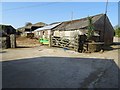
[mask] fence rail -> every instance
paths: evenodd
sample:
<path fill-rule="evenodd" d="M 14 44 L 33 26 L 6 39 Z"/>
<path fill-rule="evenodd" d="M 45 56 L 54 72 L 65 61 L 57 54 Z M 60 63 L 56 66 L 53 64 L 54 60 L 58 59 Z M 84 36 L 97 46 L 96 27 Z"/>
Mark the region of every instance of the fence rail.
<path fill-rule="evenodd" d="M 74 37 L 65 36 L 63 37 L 51 36 L 50 39 L 50 43 L 51 45 L 49 46 L 55 47 L 59 47 L 71 49 L 77 51 L 78 51 L 79 45 L 79 37 L 74 38 Z"/>

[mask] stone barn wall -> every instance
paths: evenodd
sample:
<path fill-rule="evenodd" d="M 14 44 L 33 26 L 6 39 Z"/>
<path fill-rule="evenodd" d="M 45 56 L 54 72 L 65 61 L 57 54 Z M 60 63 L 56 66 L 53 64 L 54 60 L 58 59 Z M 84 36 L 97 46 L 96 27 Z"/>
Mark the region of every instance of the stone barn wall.
<path fill-rule="evenodd" d="M 0 37 L 0 48 L 7 49 L 5 48 L 10 48 L 11 47 L 10 42 L 10 37 Z"/>

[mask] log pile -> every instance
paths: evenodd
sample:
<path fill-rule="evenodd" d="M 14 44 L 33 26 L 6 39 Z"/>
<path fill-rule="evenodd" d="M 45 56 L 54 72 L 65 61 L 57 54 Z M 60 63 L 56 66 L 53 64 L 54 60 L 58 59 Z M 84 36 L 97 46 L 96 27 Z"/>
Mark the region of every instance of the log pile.
<path fill-rule="evenodd" d="M 105 43 L 99 42 L 95 42 L 93 43 L 88 43 L 88 51 L 91 52 L 98 52 L 102 50 L 104 48 L 102 48 L 104 44 Z"/>

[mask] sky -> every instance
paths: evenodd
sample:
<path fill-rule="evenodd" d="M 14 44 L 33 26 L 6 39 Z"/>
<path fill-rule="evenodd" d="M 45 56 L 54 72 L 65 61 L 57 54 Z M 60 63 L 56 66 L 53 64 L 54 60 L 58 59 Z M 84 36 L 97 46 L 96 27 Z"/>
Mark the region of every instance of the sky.
<path fill-rule="evenodd" d="M 103 13 L 105 13 L 105 9 L 106 3 L 104 2 L 2 2 L 2 14 L 0 14 L 0 17 L 2 17 L 2 21 L 0 21 L 0 23 L 5 24 L 9 24 L 17 28 L 24 26 L 26 22 L 32 22 L 33 24 L 39 22 L 43 22 L 48 24 L 56 22 L 65 21 L 71 20 L 71 18 L 74 19 L 78 19 L 86 17 Z M 109 2 L 108 5 L 107 14 L 113 26 L 117 25 L 118 23 L 118 3 L 116 2 Z"/>

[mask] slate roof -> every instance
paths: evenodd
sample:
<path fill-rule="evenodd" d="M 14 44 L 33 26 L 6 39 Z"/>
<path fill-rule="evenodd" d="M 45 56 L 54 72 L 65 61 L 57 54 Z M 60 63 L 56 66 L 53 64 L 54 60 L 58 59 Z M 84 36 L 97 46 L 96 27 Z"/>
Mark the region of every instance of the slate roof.
<path fill-rule="evenodd" d="M 88 17 L 84 18 L 75 20 L 62 22 L 62 23 L 55 28 L 51 30 L 72 30 L 77 29 L 84 28 L 88 26 Z M 93 21 L 93 23 L 94 23 L 101 18 L 104 14 L 97 14 L 99 15 L 91 16 Z"/>

